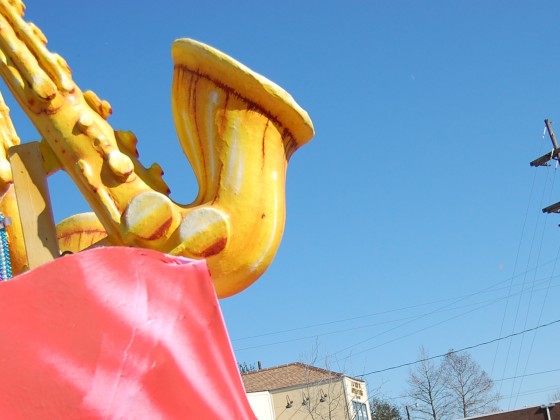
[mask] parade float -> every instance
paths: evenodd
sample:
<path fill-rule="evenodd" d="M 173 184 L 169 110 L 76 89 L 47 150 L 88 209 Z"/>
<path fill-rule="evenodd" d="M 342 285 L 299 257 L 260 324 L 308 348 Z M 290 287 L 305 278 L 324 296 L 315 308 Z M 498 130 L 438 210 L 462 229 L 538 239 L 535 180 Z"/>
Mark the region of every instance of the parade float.
<path fill-rule="evenodd" d="M 292 154 L 314 136 L 313 126 L 306 112 L 283 89 L 212 47 L 189 39 L 177 39 L 172 46 L 173 63 L 172 110 L 180 144 L 194 171 L 200 189 L 194 203 L 183 205 L 172 200 L 158 163 L 146 169 L 139 161 L 133 132 L 114 130 L 107 120 L 112 111 L 108 102 L 77 86 L 64 59 L 47 48 L 47 39 L 36 26 L 24 20 L 24 4 L 17 0 L 0 0 L 0 73 L 9 90 L 42 137 L 40 141 L 21 143 L 3 100 L 0 105 L 0 260 L 2 281 L 0 285 L 0 412 L 2 418 L 62 419 L 87 418 L 227 418 L 254 419 L 245 394 L 217 300 L 241 292 L 260 277 L 272 261 L 280 243 L 285 221 L 285 184 L 287 165 Z M 46 177 L 59 170 L 66 171 L 93 211 L 76 215 L 54 225 Z"/>

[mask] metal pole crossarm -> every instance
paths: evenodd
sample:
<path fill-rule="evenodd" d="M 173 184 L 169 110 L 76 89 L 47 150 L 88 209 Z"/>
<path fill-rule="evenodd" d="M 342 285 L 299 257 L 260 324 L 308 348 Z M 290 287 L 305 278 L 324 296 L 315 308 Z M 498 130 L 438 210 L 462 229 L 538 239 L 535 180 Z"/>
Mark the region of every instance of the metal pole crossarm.
<path fill-rule="evenodd" d="M 560 148 L 557 148 L 552 151 L 530 162 L 530 166 L 534 167 L 543 166 L 549 166 L 548 162 L 553 159 L 559 160 L 560 154 Z"/>
<path fill-rule="evenodd" d="M 537 166 L 548 166 L 548 162 L 553 159 L 559 160 L 560 154 L 560 149 L 557 142 L 550 120 L 544 119 L 545 126 L 551 140 L 553 146 L 553 150 L 551 152 L 544 155 L 530 162 L 530 166 L 536 167 Z"/>
<path fill-rule="evenodd" d="M 559 202 L 542 209 L 543 214 L 544 213 L 560 213 L 560 202 Z"/>

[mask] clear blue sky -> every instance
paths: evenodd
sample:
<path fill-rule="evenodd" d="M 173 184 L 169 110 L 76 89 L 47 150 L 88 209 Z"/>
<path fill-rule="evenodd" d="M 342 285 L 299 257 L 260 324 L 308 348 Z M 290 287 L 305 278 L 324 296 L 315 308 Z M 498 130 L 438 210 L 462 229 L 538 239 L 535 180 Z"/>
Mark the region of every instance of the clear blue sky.
<path fill-rule="evenodd" d="M 243 293 L 220 302 L 238 361 L 253 364 L 260 360 L 264 367 L 307 360 L 315 341 L 319 342 L 319 367 L 327 356 L 330 367 L 357 376 L 414 361 L 422 344 L 431 355 L 484 343 L 559 320 L 560 215 L 542 216 L 541 208 L 560 200 L 556 167 L 533 169 L 527 163 L 551 149 L 548 137 L 543 138 L 543 118 L 551 118 L 560 136 L 560 3 L 553 1 L 353 1 L 211 2 L 123 0 L 57 0 L 27 2 L 27 19 L 37 23 L 49 40 L 49 47 L 66 58 L 80 87 L 93 90 L 113 105 L 112 127 L 133 130 L 138 137 L 142 163 L 160 162 L 174 199 L 185 204 L 194 200 L 197 186 L 177 141 L 170 108 L 172 68 L 170 50 L 173 39 L 187 36 L 213 45 L 282 86 L 309 112 L 316 129 L 316 138 L 293 156 L 287 171 L 287 221 L 283 242 L 271 267 L 257 283 Z M 497 381 L 503 409 L 545 403 L 560 386 L 560 322 L 470 350 L 473 357 Z M 407 367 L 366 375 L 370 389 L 400 405 L 406 386 Z M 54 176 L 51 186 L 57 220 L 88 209 L 63 176 Z M 22 140 L 37 140 L 37 134 L 11 100 L 12 116 Z"/>

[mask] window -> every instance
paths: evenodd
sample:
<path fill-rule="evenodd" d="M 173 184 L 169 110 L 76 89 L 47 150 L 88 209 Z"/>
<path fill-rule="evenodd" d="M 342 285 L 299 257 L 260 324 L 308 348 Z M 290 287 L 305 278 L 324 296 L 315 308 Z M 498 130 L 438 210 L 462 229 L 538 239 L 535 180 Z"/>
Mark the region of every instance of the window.
<path fill-rule="evenodd" d="M 367 405 L 364 403 L 356 401 L 353 401 L 353 409 L 355 414 L 354 419 L 357 420 L 369 420 L 369 418 L 367 412 Z"/>

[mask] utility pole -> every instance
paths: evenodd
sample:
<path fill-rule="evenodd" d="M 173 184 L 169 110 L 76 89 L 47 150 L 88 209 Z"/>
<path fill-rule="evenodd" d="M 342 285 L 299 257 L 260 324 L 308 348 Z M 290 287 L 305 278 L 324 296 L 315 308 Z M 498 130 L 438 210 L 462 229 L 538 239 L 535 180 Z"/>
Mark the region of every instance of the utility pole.
<path fill-rule="evenodd" d="M 551 140 L 553 148 L 551 152 L 540 157 L 530 162 L 530 165 L 534 167 L 543 166 L 549 166 L 549 161 L 554 159 L 560 162 L 560 149 L 553 130 L 550 120 L 544 119 L 545 126 Z M 555 203 L 542 209 L 543 213 L 560 213 L 560 202 Z"/>
<path fill-rule="evenodd" d="M 553 159 L 559 160 L 560 151 L 550 120 L 544 119 L 545 126 L 551 140 L 553 146 L 553 150 L 551 152 L 544 155 L 530 162 L 530 165 L 534 167 L 541 166 L 549 166 L 548 162 Z"/>

